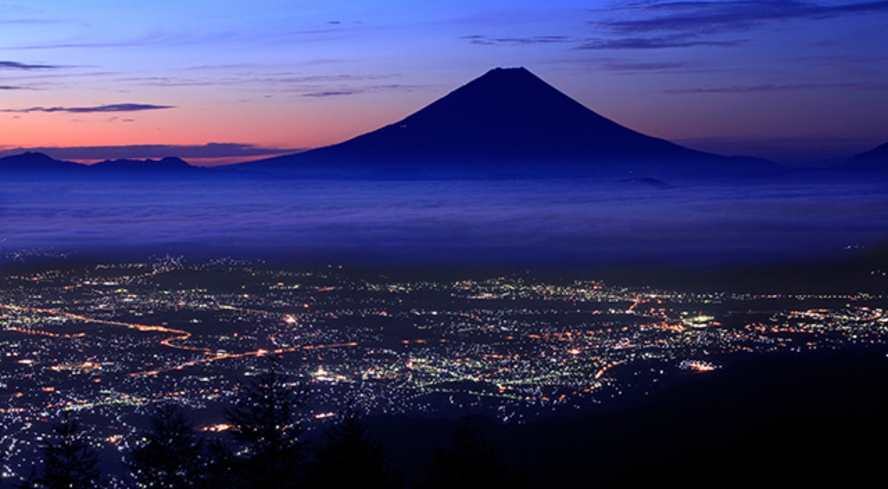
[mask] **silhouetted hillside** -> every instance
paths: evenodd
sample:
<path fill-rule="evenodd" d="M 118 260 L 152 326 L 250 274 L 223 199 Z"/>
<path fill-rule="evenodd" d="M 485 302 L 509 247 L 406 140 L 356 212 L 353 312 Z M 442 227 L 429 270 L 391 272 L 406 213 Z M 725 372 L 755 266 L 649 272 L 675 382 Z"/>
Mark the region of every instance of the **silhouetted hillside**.
<path fill-rule="evenodd" d="M 885 417 L 888 395 L 879 387 L 888 381 L 888 364 L 882 351 L 866 353 L 843 352 L 789 356 L 756 356 L 701 377 L 689 374 L 684 385 L 676 385 L 676 379 L 669 380 L 672 387 L 650 397 L 638 398 L 599 415 L 546 419 L 522 425 L 501 425 L 491 420 L 477 420 L 485 435 L 501 450 L 506 467 L 521 477 L 528 487 L 649 487 L 654 483 L 664 486 L 699 487 L 747 487 L 772 481 L 797 486 L 823 479 L 829 485 L 847 478 L 849 487 L 880 473 L 879 452 L 873 450 L 888 433 Z M 410 480 L 419 479 L 434 447 L 445 445 L 456 421 L 381 417 L 368 420 L 394 465 Z"/>
<path fill-rule="evenodd" d="M 140 160 L 125 159 L 117 160 L 107 160 L 90 166 L 91 171 L 107 173 L 109 172 L 120 173 L 137 173 L 141 174 L 154 172 L 173 173 L 200 171 L 201 169 L 192 166 L 180 158 L 172 157 L 167 157 L 160 160 L 150 160 L 152 159 Z"/>
<path fill-rule="evenodd" d="M 0 171 L 8 176 L 30 180 L 59 179 L 90 180 L 110 178 L 115 180 L 126 179 L 176 179 L 211 176 L 225 178 L 229 177 L 240 178 L 247 176 L 243 173 L 228 170 L 210 171 L 206 168 L 196 167 L 177 157 L 167 157 L 160 160 L 147 159 L 143 160 L 131 159 L 107 160 L 92 165 L 88 165 L 54 159 L 46 154 L 33 152 L 27 152 L 21 154 L 0 159 Z"/>
<path fill-rule="evenodd" d="M 0 171 L 26 172 L 43 173 L 70 173 L 84 170 L 86 166 L 71 162 L 56 160 L 43 153 L 31 152 L 26 152 L 21 154 L 2 158 L 0 158 Z"/>
<path fill-rule="evenodd" d="M 751 158 L 728 158 L 691 150 L 661 139 L 647 136 L 620 125 L 595 113 L 551 86 L 524 68 L 497 68 L 461 87 L 403 120 L 338 144 L 302 153 L 236 165 L 240 169 L 308 177 L 350 177 L 365 178 L 383 174 L 408 175 L 411 179 L 421 175 L 433 178 L 563 177 L 689 177 L 754 176 L 781 173 L 780 165 Z"/>
<path fill-rule="evenodd" d="M 846 171 L 857 172 L 880 173 L 888 176 L 888 142 L 869 151 L 859 154 L 836 166 L 839 169 Z"/>
<path fill-rule="evenodd" d="M 207 172 L 206 168 L 200 168 L 190 165 L 180 158 L 169 157 L 159 160 L 107 160 L 88 167 L 92 173 L 105 175 L 151 177 L 178 177 L 199 175 Z"/>

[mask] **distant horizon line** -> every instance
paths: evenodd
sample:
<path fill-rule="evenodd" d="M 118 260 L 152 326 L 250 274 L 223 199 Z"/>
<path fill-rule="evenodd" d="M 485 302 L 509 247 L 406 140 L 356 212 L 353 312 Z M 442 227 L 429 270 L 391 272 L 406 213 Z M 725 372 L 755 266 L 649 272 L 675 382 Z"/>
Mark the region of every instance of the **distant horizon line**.
<path fill-rule="evenodd" d="M 182 145 L 153 145 L 107 146 L 43 147 L 24 148 L 18 147 L 0 149 L 0 159 L 31 153 L 43 154 L 59 161 L 64 161 L 89 166 L 108 161 L 131 160 L 135 161 L 158 160 L 165 158 L 179 158 L 195 167 L 212 167 L 256 161 L 268 158 L 296 154 L 308 151 L 315 148 L 269 148 L 253 147 L 249 145 L 222 143 L 210 143 L 202 146 Z M 251 148 L 255 154 L 233 154 L 229 155 L 213 154 L 212 145 L 221 145 Z M 210 147 L 207 155 L 196 155 L 194 151 Z M 87 154 L 93 149 L 97 149 L 94 155 Z M 152 148 L 146 152 L 140 152 L 146 147 Z M 134 150 L 131 154 L 126 151 Z M 180 148 L 184 151 L 175 151 Z M 105 156 L 100 154 L 106 152 Z"/>
<path fill-rule="evenodd" d="M 10 147 L 0 148 L 0 159 L 27 153 L 42 153 L 58 161 L 65 161 L 88 166 L 107 161 L 128 160 L 159 160 L 165 158 L 179 158 L 196 167 L 214 167 L 245 163 L 306 152 L 336 144 L 332 143 L 314 148 L 272 148 L 240 143 L 218 143 L 212 142 L 201 145 L 182 145 L 144 144 L 109 146 Z M 794 150 L 787 144 L 819 141 L 824 142 L 823 138 L 783 138 L 752 140 L 726 138 L 683 138 L 669 141 L 692 149 L 727 157 L 740 156 L 759 158 L 791 166 L 816 168 L 834 162 L 851 158 L 881 146 L 886 141 L 873 143 L 867 140 L 835 138 L 826 140 L 827 145 Z M 769 157 L 758 151 L 743 151 L 744 141 L 753 147 L 758 140 L 758 145 L 768 147 L 771 153 L 789 155 L 795 151 L 796 157 Z M 720 145 L 737 149 L 734 151 L 719 151 L 709 148 Z M 809 154 L 805 158 L 802 153 Z"/>

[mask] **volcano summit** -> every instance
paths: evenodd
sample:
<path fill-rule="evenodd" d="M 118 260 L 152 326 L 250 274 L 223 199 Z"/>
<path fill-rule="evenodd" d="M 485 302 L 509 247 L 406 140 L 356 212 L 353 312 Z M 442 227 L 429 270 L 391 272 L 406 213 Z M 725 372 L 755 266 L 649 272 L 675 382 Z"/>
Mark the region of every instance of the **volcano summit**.
<path fill-rule="evenodd" d="M 731 158 L 696 151 L 634 131 L 597 114 L 540 79 L 525 68 L 496 68 L 400 121 L 340 143 L 302 153 L 235 165 L 239 169 L 302 177 L 365 178 L 381 177 L 430 178 L 663 177 L 726 177 L 766 175 L 781 172 L 779 165 L 752 158 Z"/>

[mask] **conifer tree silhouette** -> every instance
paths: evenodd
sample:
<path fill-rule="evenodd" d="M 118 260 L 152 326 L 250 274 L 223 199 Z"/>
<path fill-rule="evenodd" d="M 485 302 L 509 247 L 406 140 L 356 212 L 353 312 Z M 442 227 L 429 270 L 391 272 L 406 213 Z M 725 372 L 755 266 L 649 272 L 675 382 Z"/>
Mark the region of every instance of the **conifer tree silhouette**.
<path fill-rule="evenodd" d="M 207 462 L 206 467 L 207 487 L 213 489 L 235 489 L 241 487 L 248 487 L 248 482 L 244 480 L 240 473 L 239 461 L 226 444 L 222 441 L 218 439 L 213 439 L 207 445 Z"/>
<path fill-rule="evenodd" d="M 302 432 L 296 411 L 302 401 L 302 393 L 287 386 L 284 378 L 278 373 L 276 361 L 272 361 L 271 368 L 252 382 L 242 386 L 237 395 L 234 406 L 226 411 L 228 420 L 232 427 L 230 432 L 240 448 L 233 456 L 234 468 L 240 485 L 253 488 L 273 489 L 299 487 L 303 464 L 303 444 L 301 438 Z"/>
<path fill-rule="evenodd" d="M 150 489 L 181 489 L 202 487 L 205 477 L 204 442 L 202 438 L 196 435 L 193 424 L 187 421 L 180 408 L 172 404 L 166 404 L 157 408 L 151 420 L 152 428 L 141 445 L 134 449 L 128 465 L 140 487 Z"/>
<path fill-rule="evenodd" d="M 387 464 L 384 452 L 375 439 L 370 436 L 365 425 L 360 421 L 358 413 L 355 409 L 348 409 L 336 424 L 326 431 L 326 443 L 317 450 L 315 460 L 309 470 L 309 486 L 315 488 L 360 489 L 387 489 L 401 486 L 400 480 Z"/>
<path fill-rule="evenodd" d="M 488 489 L 509 487 L 504 466 L 500 460 L 498 451 L 483 435 L 479 427 L 469 416 L 464 416 L 455 429 L 450 448 L 436 450 L 431 468 L 427 474 L 425 489 Z"/>
<path fill-rule="evenodd" d="M 61 422 L 53 427 L 53 433 L 47 441 L 43 451 L 43 468 L 41 476 L 37 479 L 38 487 L 44 487 L 48 489 L 87 489 L 99 487 L 100 472 L 98 468 L 98 459 L 97 452 L 89 444 L 87 439 L 80 429 L 79 422 L 66 412 Z"/>

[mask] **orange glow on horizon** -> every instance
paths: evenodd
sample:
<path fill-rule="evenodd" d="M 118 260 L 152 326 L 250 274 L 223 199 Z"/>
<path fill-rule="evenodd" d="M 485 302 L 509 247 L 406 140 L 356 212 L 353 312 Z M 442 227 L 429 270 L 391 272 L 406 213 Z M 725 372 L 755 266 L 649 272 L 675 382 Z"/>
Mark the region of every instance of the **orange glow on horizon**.
<path fill-rule="evenodd" d="M 401 107 L 395 102 L 380 113 L 377 101 L 355 98 L 344 101 L 291 99 L 235 104 L 228 100 L 195 100 L 182 103 L 169 102 L 174 108 L 133 112 L 107 113 L 33 112 L 0 114 L 0 134 L 4 135 L 2 149 L 139 146 L 144 145 L 200 146 L 212 143 L 250 144 L 260 148 L 282 148 L 280 153 L 249 156 L 217 156 L 208 158 L 190 157 L 174 154 L 197 166 L 210 166 L 255 160 L 338 143 L 397 121 L 420 107 Z M 104 161 L 103 156 L 88 159 L 62 158 L 86 164 Z M 130 158 L 145 158 L 149 156 L 134 154 Z"/>

